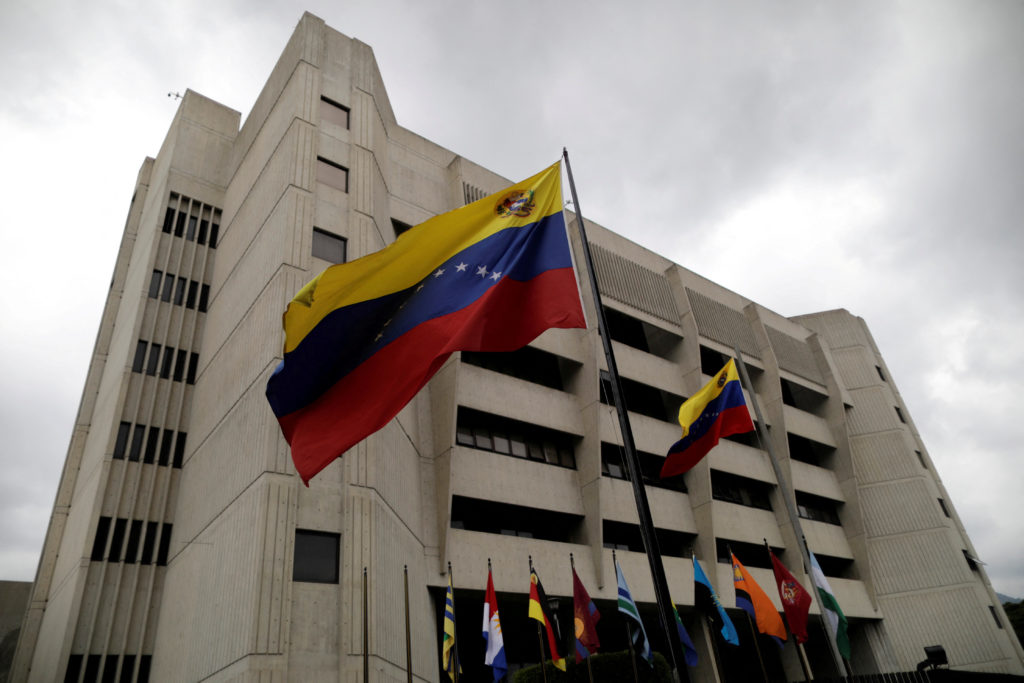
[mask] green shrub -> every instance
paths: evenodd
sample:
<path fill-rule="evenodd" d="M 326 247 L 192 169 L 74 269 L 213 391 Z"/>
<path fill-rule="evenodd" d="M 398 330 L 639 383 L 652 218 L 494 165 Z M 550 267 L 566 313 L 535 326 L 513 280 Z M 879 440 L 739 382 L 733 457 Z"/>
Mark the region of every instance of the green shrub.
<path fill-rule="evenodd" d="M 590 657 L 591 665 L 595 683 L 629 683 L 633 681 L 633 670 L 628 650 L 594 655 Z M 567 671 L 563 672 L 557 669 L 549 662 L 545 663 L 548 683 L 589 683 L 586 660 L 577 666 L 571 653 L 567 660 Z M 666 659 L 657 651 L 654 655 L 654 668 L 649 667 L 641 658 L 637 662 L 637 671 L 640 683 L 672 683 L 671 671 Z M 544 679 L 539 664 L 519 670 L 514 676 L 514 683 L 543 683 Z"/>

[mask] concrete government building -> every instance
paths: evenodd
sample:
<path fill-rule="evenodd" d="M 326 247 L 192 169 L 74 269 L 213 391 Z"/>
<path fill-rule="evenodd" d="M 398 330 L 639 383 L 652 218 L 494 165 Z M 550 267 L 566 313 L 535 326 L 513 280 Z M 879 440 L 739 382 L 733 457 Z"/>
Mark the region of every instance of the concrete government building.
<path fill-rule="evenodd" d="M 448 561 L 453 565 L 459 645 L 466 681 L 490 681 L 479 628 L 490 557 L 511 669 L 538 663 L 536 624 L 526 618 L 531 555 L 567 641 L 573 636 L 570 556 L 601 612 L 602 651 L 626 649 L 623 622 L 615 608 L 614 548 L 657 651 L 666 652 L 630 484 L 624 473 L 618 424 L 604 390 L 604 358 L 597 330 L 550 330 L 518 353 L 456 353 L 400 415 L 303 486 L 263 391 L 284 347 L 281 315 L 294 294 L 322 268 L 380 250 L 413 224 L 503 189 L 512 182 L 398 125 L 370 47 L 305 14 L 247 117 L 190 90 L 183 98 L 162 147 L 140 170 L 11 674 L 12 681 L 359 681 L 363 672 L 363 567 L 368 567 L 368 657 L 371 681 L 406 681 L 404 566 L 408 567 L 414 680 L 441 682 L 440 635 Z M 761 674 L 748 622 L 736 606 L 727 545 L 779 606 L 764 540 L 808 588 L 782 491 L 793 489 L 803 531 L 850 622 L 854 674 L 914 670 L 927 646 L 942 645 L 953 669 L 1024 674 L 1023 652 L 865 321 L 843 310 L 785 318 L 599 226 L 587 223 L 595 262 L 672 595 L 699 650 L 700 665 L 685 669 L 690 681 L 759 681 Z M 668 446 L 678 439 L 677 407 L 722 366 L 736 344 L 743 351 L 787 485 L 782 488 L 755 433 L 725 440 L 692 471 L 663 483 L 655 477 Z M 741 647 L 716 643 L 695 608 L 691 555 L 698 556 L 739 629 Z M 806 652 L 817 678 L 837 675 L 815 605 Z M 781 650 L 760 646 L 774 680 L 804 680 L 792 641 Z M 595 321 L 594 300 L 583 287 L 588 320 Z M 710 661 L 717 646 L 720 676 Z"/>

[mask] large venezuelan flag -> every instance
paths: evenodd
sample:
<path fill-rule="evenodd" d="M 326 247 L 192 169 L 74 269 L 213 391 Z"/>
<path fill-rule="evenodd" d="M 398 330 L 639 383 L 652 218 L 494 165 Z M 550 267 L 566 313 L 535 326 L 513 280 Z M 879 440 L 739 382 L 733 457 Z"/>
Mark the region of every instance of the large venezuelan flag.
<path fill-rule="evenodd" d="M 717 443 L 720 437 L 752 431 L 754 427 L 747 410 L 734 360 L 730 359 L 720 372 L 697 393 L 682 404 L 679 411 L 679 421 L 682 427 L 682 438 L 670 447 L 660 474 L 662 478 L 685 473 L 700 461 Z"/>
<path fill-rule="evenodd" d="M 392 420 L 455 350 L 510 351 L 524 346 L 549 327 L 570 328 L 585 326 L 562 210 L 560 163 L 503 191 L 415 226 L 386 248 L 352 262 L 328 268 L 297 294 L 284 313 L 285 357 L 268 382 L 267 396 L 291 449 L 297 471 L 305 483 L 345 451 Z"/>

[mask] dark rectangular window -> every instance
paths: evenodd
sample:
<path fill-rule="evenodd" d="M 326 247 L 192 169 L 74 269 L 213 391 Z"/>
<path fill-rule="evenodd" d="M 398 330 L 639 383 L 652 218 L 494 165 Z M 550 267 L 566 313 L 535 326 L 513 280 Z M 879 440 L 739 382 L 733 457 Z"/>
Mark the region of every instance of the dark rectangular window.
<path fill-rule="evenodd" d="M 795 382 L 785 379 L 781 379 L 782 398 L 784 404 L 812 414 L 819 414 L 827 400 L 827 396 Z"/>
<path fill-rule="evenodd" d="M 86 659 L 86 667 L 83 680 L 94 682 L 98 680 L 100 667 L 102 660 L 102 656 L 98 654 L 89 654 Z"/>
<path fill-rule="evenodd" d="M 174 349 L 171 347 L 165 347 L 164 350 L 162 363 L 160 373 L 160 377 L 164 379 L 170 378 L 174 359 Z"/>
<path fill-rule="evenodd" d="M 183 236 L 186 219 L 186 215 L 183 213 L 178 213 L 176 220 L 174 231 L 174 236 L 179 237 Z"/>
<path fill-rule="evenodd" d="M 802 518 L 837 525 L 841 524 L 838 512 L 838 503 L 830 499 L 810 494 L 800 491 L 795 491 L 795 497 L 799 516 Z"/>
<path fill-rule="evenodd" d="M 216 249 L 218 245 L 219 233 L 219 224 L 213 223 L 211 226 L 211 230 L 210 234 L 209 245 L 211 249 Z"/>
<path fill-rule="evenodd" d="M 187 351 L 180 348 L 177 352 L 177 356 L 174 369 L 173 381 L 182 381 L 184 376 L 187 357 Z"/>
<path fill-rule="evenodd" d="M 183 432 L 179 432 L 176 439 L 174 457 L 172 465 L 173 468 L 181 468 L 182 466 L 186 443 L 187 433 Z"/>
<path fill-rule="evenodd" d="M 1002 622 L 999 617 L 996 608 L 990 604 L 989 609 L 991 614 L 996 624 L 999 629 L 1004 629 Z"/>
<path fill-rule="evenodd" d="M 146 529 L 143 544 L 142 553 L 139 560 L 140 564 L 152 564 L 153 552 L 156 542 L 156 536 L 158 528 L 158 522 L 151 521 L 146 523 Z"/>
<path fill-rule="evenodd" d="M 119 683 L 132 683 L 132 676 L 136 658 L 135 655 L 124 655 L 122 663 L 121 674 L 119 679 Z"/>
<path fill-rule="evenodd" d="M 198 287 L 198 283 L 195 281 L 190 281 L 185 305 L 189 309 L 193 309 L 196 304 L 196 299 Z"/>
<path fill-rule="evenodd" d="M 166 210 L 164 222 L 162 228 L 162 232 L 169 234 L 171 233 L 174 222 L 175 211 L 173 207 L 168 207 Z"/>
<path fill-rule="evenodd" d="M 164 278 L 163 289 L 161 296 L 161 300 L 167 302 L 171 300 L 173 292 L 174 280 L 173 276 L 169 274 Z"/>
<path fill-rule="evenodd" d="M 136 562 L 139 545 L 143 527 L 143 522 L 140 520 L 131 520 L 127 544 L 126 543 L 124 560 L 127 564 Z"/>
<path fill-rule="evenodd" d="M 144 367 L 146 353 L 148 347 L 148 343 L 142 340 L 138 341 L 132 367 L 132 372 L 141 373 Z"/>
<path fill-rule="evenodd" d="M 162 528 L 157 559 L 157 566 L 166 566 L 167 562 L 172 529 L 172 525 L 168 523 L 163 523 Z"/>
<path fill-rule="evenodd" d="M 876 365 L 876 370 L 879 377 L 882 381 L 886 381 L 886 378 L 881 367 Z"/>
<path fill-rule="evenodd" d="M 131 424 L 128 422 L 122 421 L 119 426 L 112 457 L 115 459 L 123 459 L 125 454 L 131 429 Z"/>
<path fill-rule="evenodd" d="M 830 462 L 835 449 L 819 442 L 787 432 L 787 439 L 790 458 L 820 467 L 827 467 Z"/>
<path fill-rule="evenodd" d="M 349 108 L 341 104 L 321 95 L 320 115 L 323 122 L 327 122 L 335 124 L 347 129 L 350 127 L 350 112 Z"/>
<path fill-rule="evenodd" d="M 623 392 L 623 398 L 627 410 L 633 412 L 663 421 L 672 422 L 676 421 L 679 408 L 685 400 L 682 396 L 626 378 L 620 378 Z M 610 376 L 605 370 L 600 371 L 601 402 L 606 405 L 614 405 Z"/>
<path fill-rule="evenodd" d="M 200 223 L 198 232 L 197 243 L 201 245 L 205 245 L 206 243 L 209 226 L 209 220 L 203 219 Z"/>
<path fill-rule="evenodd" d="M 714 499 L 760 509 L 771 510 L 770 493 L 772 485 L 752 479 L 711 469 L 712 496 Z"/>
<path fill-rule="evenodd" d="M 201 284 L 201 291 L 199 301 L 198 310 L 205 313 L 207 309 L 209 293 L 209 285 L 205 284 Z"/>
<path fill-rule="evenodd" d="M 335 264 L 344 263 L 347 256 L 347 240 L 344 238 L 314 227 L 312 241 L 312 254 L 315 258 L 319 258 Z"/>
<path fill-rule="evenodd" d="M 143 461 L 146 464 L 152 464 L 155 460 L 158 445 L 160 429 L 157 427 L 150 427 L 148 433 Z"/>
<path fill-rule="evenodd" d="M 336 584 L 339 580 L 340 535 L 336 533 L 296 529 L 293 568 L 293 581 Z"/>
<path fill-rule="evenodd" d="M 164 429 L 162 434 L 158 466 L 165 466 L 170 463 L 171 451 L 174 433 L 171 429 Z"/>
<path fill-rule="evenodd" d="M 159 363 L 159 358 L 162 347 L 160 344 L 153 343 L 155 344 L 151 344 L 146 370 L 146 374 L 152 376 L 156 375 Z"/>
<path fill-rule="evenodd" d="M 158 298 L 160 290 L 160 284 L 163 274 L 161 270 L 153 270 L 148 295 L 151 298 Z"/>
<path fill-rule="evenodd" d="M 671 359 L 682 340 L 681 336 L 614 309 L 604 307 L 605 319 L 607 323 L 608 332 L 611 339 L 636 349 L 667 359 Z"/>
<path fill-rule="evenodd" d="M 114 522 L 109 554 L 107 559 L 112 562 L 119 562 L 121 558 L 121 549 L 125 535 L 127 520 L 123 518 L 117 518 Z"/>
<path fill-rule="evenodd" d="M 195 384 L 198 359 L 198 354 L 194 352 L 190 354 L 187 376 L 186 379 L 187 384 L 191 385 Z"/>
<path fill-rule="evenodd" d="M 344 192 L 348 192 L 348 169 L 340 165 L 323 157 L 317 156 L 317 164 L 316 177 L 317 181 L 340 190 Z"/>
<path fill-rule="evenodd" d="M 182 305 L 184 301 L 186 286 L 188 281 L 182 277 L 178 277 L 174 297 L 174 305 Z"/>
<path fill-rule="evenodd" d="M 188 221 L 188 225 L 186 235 L 186 240 L 190 241 L 194 241 L 196 233 L 197 223 L 197 219 L 195 216 L 191 216 Z"/>
<path fill-rule="evenodd" d="M 135 462 L 139 461 L 141 455 L 145 434 L 145 426 L 141 425 L 135 425 L 133 433 L 132 441 L 128 458 L 131 461 Z"/>
<path fill-rule="evenodd" d="M 111 517 L 101 516 L 98 521 L 96 533 L 90 559 L 94 561 L 101 561 L 103 558 L 111 521 Z"/>
<path fill-rule="evenodd" d="M 137 683 L 148 683 L 150 678 L 152 655 L 142 655 L 140 658 L 138 675 L 136 679 Z"/>

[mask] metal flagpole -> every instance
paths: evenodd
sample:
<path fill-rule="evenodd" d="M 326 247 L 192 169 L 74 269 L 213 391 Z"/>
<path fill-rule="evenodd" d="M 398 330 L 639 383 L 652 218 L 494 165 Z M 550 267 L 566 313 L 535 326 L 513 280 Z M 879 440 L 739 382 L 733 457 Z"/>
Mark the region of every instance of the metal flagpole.
<path fill-rule="evenodd" d="M 458 654 L 458 647 L 459 641 L 457 637 L 457 633 L 453 633 L 454 640 L 452 650 L 452 656 L 454 660 L 453 669 L 454 678 L 452 682 L 459 683 L 460 665 Z M 453 626 L 457 629 L 457 623 L 455 620 L 455 613 L 454 582 L 450 560 L 447 564 L 449 577 L 452 587 L 452 606 Z"/>
<path fill-rule="evenodd" d="M 767 451 L 778 483 L 791 525 L 795 532 L 798 547 L 801 553 L 803 564 L 809 575 L 811 566 L 808 550 L 795 504 L 795 498 L 787 480 L 783 475 L 782 470 L 767 432 L 767 427 L 760 408 L 756 392 L 751 382 L 738 344 L 733 344 L 737 363 L 743 384 L 747 389 L 755 412 L 758 430 L 762 443 Z M 839 673 L 844 671 L 843 662 L 834 634 L 830 640 L 830 649 Z M 816 586 L 813 596 L 823 616 L 824 610 Z"/>
<path fill-rule="evenodd" d="M 369 677 L 368 635 L 368 618 L 367 569 L 364 565 L 363 576 L 363 683 L 368 683 Z"/>
<path fill-rule="evenodd" d="M 540 649 L 540 663 L 543 682 L 547 683 L 545 650 L 541 624 L 538 620 L 537 625 L 538 642 Z M 532 576 L 534 571 L 532 561 L 532 555 L 528 555 L 529 566 L 532 580 Z M 554 653 L 552 653 L 552 659 L 554 659 Z"/>
<path fill-rule="evenodd" d="M 624 401 L 624 395 L 605 316 L 591 253 L 572 173 L 567 150 L 563 147 L 563 154 L 590 284 L 594 298 L 599 332 L 602 342 L 609 374 L 613 399 L 618 416 L 625 454 L 625 462 L 629 472 L 640 524 L 641 535 L 650 567 L 662 628 L 668 644 L 671 667 L 678 677 L 682 678 L 682 670 L 677 662 L 684 661 L 678 652 L 681 646 L 673 636 L 674 617 L 671 610 L 671 601 L 660 550 L 655 531 L 631 428 Z"/>
<path fill-rule="evenodd" d="M 404 587 L 405 609 L 405 629 L 406 649 L 407 671 L 407 683 L 413 683 L 411 644 L 410 613 L 409 591 L 408 580 L 408 570 L 407 565 L 404 565 Z"/>

